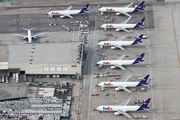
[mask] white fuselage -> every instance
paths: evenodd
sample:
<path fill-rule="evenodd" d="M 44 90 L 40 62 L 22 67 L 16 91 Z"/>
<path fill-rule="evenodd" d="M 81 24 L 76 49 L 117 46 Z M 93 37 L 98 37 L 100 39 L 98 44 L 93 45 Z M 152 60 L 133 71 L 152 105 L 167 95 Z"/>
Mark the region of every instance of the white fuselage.
<path fill-rule="evenodd" d="M 132 65 L 132 63 L 136 60 L 102 60 L 98 62 L 97 63 L 97 64 L 102 65 L 110 65 L 111 66 L 116 64 L 121 65 Z"/>
<path fill-rule="evenodd" d="M 28 30 L 28 42 L 31 43 L 32 43 L 31 30 Z"/>
<path fill-rule="evenodd" d="M 103 7 L 99 9 L 99 11 L 104 12 L 112 12 L 121 13 L 121 11 L 124 12 L 129 13 L 127 12 L 132 12 L 136 9 L 134 8 L 130 8 L 116 7 Z"/>
<path fill-rule="evenodd" d="M 102 87 L 116 87 L 121 86 L 126 88 L 127 87 L 135 87 L 140 83 L 138 82 L 100 82 L 98 85 Z"/>
<path fill-rule="evenodd" d="M 119 110 L 120 111 L 125 111 L 123 112 L 132 111 L 137 111 L 139 108 L 139 106 L 112 106 L 108 105 L 110 106 L 106 105 L 102 105 L 100 106 L 97 108 L 95 108 L 99 111 L 110 111 L 114 112 Z"/>
<path fill-rule="evenodd" d="M 82 10 L 71 10 L 65 11 L 66 10 L 62 11 L 52 11 L 47 14 L 56 15 L 61 15 L 59 16 L 66 14 L 73 15 L 80 14 L 78 13 Z"/>
<path fill-rule="evenodd" d="M 117 45 L 122 46 L 128 46 L 133 45 L 131 44 L 135 41 L 107 41 L 103 42 L 103 41 L 99 43 L 98 44 L 98 45 L 103 46 L 113 46 Z"/>
<path fill-rule="evenodd" d="M 133 28 L 137 25 L 135 24 L 105 24 L 101 25 L 101 28 L 107 29 L 112 28 Z"/>

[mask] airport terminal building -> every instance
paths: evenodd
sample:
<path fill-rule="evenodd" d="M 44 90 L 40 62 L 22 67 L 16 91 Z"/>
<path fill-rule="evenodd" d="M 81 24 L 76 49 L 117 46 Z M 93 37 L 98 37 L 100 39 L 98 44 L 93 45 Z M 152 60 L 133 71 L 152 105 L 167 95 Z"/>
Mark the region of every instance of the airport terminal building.
<path fill-rule="evenodd" d="M 81 76 L 81 71 L 83 62 L 83 58 L 84 46 L 81 42 L 70 42 L 66 43 L 61 43 L 41 44 L 37 44 L 17 45 L 9 45 L 8 48 L 9 54 L 8 63 L 9 69 L 17 69 L 20 71 L 18 72 L 23 72 L 27 75 L 72 75 Z"/>

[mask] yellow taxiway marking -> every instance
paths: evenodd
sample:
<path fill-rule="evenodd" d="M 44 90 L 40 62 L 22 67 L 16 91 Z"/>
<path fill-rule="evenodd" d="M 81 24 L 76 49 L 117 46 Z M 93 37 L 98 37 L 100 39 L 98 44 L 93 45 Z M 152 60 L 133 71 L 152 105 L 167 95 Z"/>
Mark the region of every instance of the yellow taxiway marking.
<path fill-rule="evenodd" d="M 175 26 L 173 14 L 173 11 L 176 6 L 175 0 L 174 1 L 174 6 L 172 10 L 171 11 L 172 18 L 173 24 L 174 33 L 175 37 L 176 46 L 178 57 L 179 65 L 180 67 L 180 60 L 178 47 L 176 33 Z"/>

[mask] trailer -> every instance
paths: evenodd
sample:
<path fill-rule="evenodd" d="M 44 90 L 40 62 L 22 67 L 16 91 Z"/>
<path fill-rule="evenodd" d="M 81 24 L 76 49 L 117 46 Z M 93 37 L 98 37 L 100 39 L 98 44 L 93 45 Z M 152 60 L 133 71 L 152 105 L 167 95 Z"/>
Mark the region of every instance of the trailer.
<path fill-rule="evenodd" d="M 39 93 L 40 91 L 49 92 L 54 92 L 55 89 L 53 88 L 39 88 Z"/>
<path fill-rule="evenodd" d="M 13 80 L 17 79 L 16 78 L 16 74 L 14 72 L 13 74 Z"/>
<path fill-rule="evenodd" d="M 20 82 L 19 81 L 18 73 L 14 74 L 16 75 L 16 83 Z"/>

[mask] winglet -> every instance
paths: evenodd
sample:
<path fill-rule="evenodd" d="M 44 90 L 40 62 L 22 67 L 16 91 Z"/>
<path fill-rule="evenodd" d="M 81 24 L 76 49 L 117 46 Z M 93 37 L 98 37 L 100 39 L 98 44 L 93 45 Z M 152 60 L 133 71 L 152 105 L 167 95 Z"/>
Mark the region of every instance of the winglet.
<path fill-rule="evenodd" d="M 79 13 L 79 14 L 85 12 L 85 11 L 89 11 L 89 4 L 86 4 L 81 10 Z"/>

